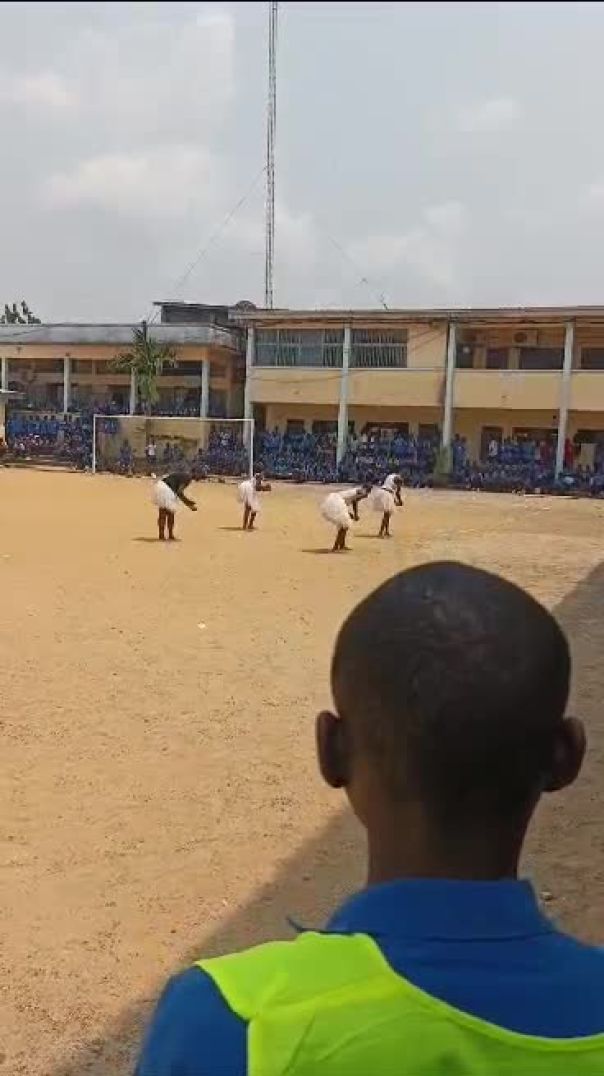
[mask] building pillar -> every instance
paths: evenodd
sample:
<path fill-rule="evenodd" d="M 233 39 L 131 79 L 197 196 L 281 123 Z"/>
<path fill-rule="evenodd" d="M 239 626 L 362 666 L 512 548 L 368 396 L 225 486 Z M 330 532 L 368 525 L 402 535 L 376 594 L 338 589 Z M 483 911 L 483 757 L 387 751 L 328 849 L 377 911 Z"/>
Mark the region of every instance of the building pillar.
<path fill-rule="evenodd" d="M 63 412 L 66 413 L 69 411 L 71 404 L 71 387 L 72 361 L 70 356 L 65 356 L 63 362 Z"/>
<path fill-rule="evenodd" d="M 252 384 L 252 372 L 255 356 L 255 326 L 251 325 L 247 331 L 246 356 L 245 371 L 244 398 L 244 406 L 243 417 L 247 419 L 253 417 Z"/>
<path fill-rule="evenodd" d="M 4 391 L 8 391 L 9 387 L 9 361 L 7 357 L 2 357 L 1 361 L 0 384 L 0 388 Z"/>
<path fill-rule="evenodd" d="M 442 446 L 445 450 L 450 448 L 452 437 L 454 401 L 454 388 L 456 361 L 456 352 L 457 344 L 455 323 L 451 321 L 448 327 L 448 337 L 446 363 L 445 385 L 442 432 Z"/>
<path fill-rule="evenodd" d="M 345 325 L 344 330 L 342 364 L 340 383 L 337 436 L 337 442 L 336 463 L 340 463 L 345 455 L 348 437 L 348 388 L 351 346 L 351 325 Z"/>
<path fill-rule="evenodd" d="M 567 431 L 569 405 L 574 346 L 574 324 L 570 322 L 566 324 L 565 335 L 563 368 L 560 383 L 560 394 L 558 427 L 555 472 L 556 478 L 564 468 L 564 453 Z"/>
<path fill-rule="evenodd" d="M 202 367 L 201 382 L 200 405 L 200 418 L 204 419 L 208 418 L 209 410 L 210 369 L 210 362 L 207 358 L 203 363 Z"/>
<path fill-rule="evenodd" d="M 129 410 L 129 415 L 134 415 L 136 412 L 137 395 L 136 376 L 134 369 L 131 369 L 130 376 Z"/>

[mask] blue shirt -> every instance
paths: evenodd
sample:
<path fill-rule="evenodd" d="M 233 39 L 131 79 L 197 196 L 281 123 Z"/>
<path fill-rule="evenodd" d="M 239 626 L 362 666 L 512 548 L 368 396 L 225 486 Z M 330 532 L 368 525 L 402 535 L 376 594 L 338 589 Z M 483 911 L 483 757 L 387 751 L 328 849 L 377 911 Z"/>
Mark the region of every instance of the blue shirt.
<path fill-rule="evenodd" d="M 375 940 L 393 969 L 429 994 L 489 1022 L 517 1032 L 548 1037 L 578 1037 L 604 1032 L 604 950 L 583 944 L 560 932 L 540 911 L 530 884 L 516 881 L 476 882 L 409 880 L 373 886 L 352 897 L 331 917 L 326 933 L 366 933 Z M 159 1001 L 136 1072 L 136 1076 L 246 1076 L 246 1023 L 231 1011 L 211 979 L 195 967 L 171 980 Z"/>

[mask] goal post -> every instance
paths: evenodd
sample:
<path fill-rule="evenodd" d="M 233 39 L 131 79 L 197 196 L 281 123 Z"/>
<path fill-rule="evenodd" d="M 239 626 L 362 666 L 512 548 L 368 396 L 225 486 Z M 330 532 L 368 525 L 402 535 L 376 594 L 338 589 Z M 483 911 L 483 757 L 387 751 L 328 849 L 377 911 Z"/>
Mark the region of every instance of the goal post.
<path fill-rule="evenodd" d="M 225 419 L 171 416 L 119 415 L 93 415 L 92 472 L 124 474 L 164 474 L 179 468 L 187 468 L 197 477 L 215 476 L 226 477 L 252 476 L 254 465 L 254 419 Z"/>

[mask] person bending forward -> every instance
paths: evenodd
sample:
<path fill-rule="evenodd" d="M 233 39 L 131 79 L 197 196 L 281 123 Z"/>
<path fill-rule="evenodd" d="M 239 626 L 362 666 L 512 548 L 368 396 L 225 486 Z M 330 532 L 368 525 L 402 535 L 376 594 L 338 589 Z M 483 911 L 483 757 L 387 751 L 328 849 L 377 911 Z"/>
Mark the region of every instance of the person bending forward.
<path fill-rule="evenodd" d="M 168 540 L 174 540 L 174 533 L 175 515 L 179 500 L 193 511 L 198 510 L 195 502 L 187 497 L 184 492 L 192 480 L 190 472 L 183 471 L 181 472 L 172 472 L 155 483 L 153 491 L 153 502 L 158 510 L 158 532 L 159 540 L 165 540 L 167 531 Z"/>
<path fill-rule="evenodd" d="M 368 496 L 370 491 L 369 485 L 353 489 L 330 493 L 321 504 L 321 513 L 326 520 L 336 527 L 336 536 L 331 552 L 339 552 L 349 548 L 346 544 L 346 536 L 352 520 L 358 521 L 358 505 L 360 501 Z"/>

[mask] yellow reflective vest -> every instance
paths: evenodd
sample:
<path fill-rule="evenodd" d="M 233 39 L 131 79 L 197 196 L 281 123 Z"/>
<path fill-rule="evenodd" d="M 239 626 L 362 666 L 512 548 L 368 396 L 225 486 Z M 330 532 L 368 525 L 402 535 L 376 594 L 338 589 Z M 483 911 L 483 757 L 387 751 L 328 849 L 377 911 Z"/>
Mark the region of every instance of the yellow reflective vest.
<path fill-rule="evenodd" d="M 374 940 L 368 936 L 308 933 L 290 942 L 273 942 L 239 953 L 197 962 L 199 967 L 210 976 L 233 1012 L 248 1024 L 247 1076 L 604 1076 L 604 1034 L 574 1039 L 551 1039 L 511 1032 L 458 1010 L 421 990 L 391 969 Z"/>

